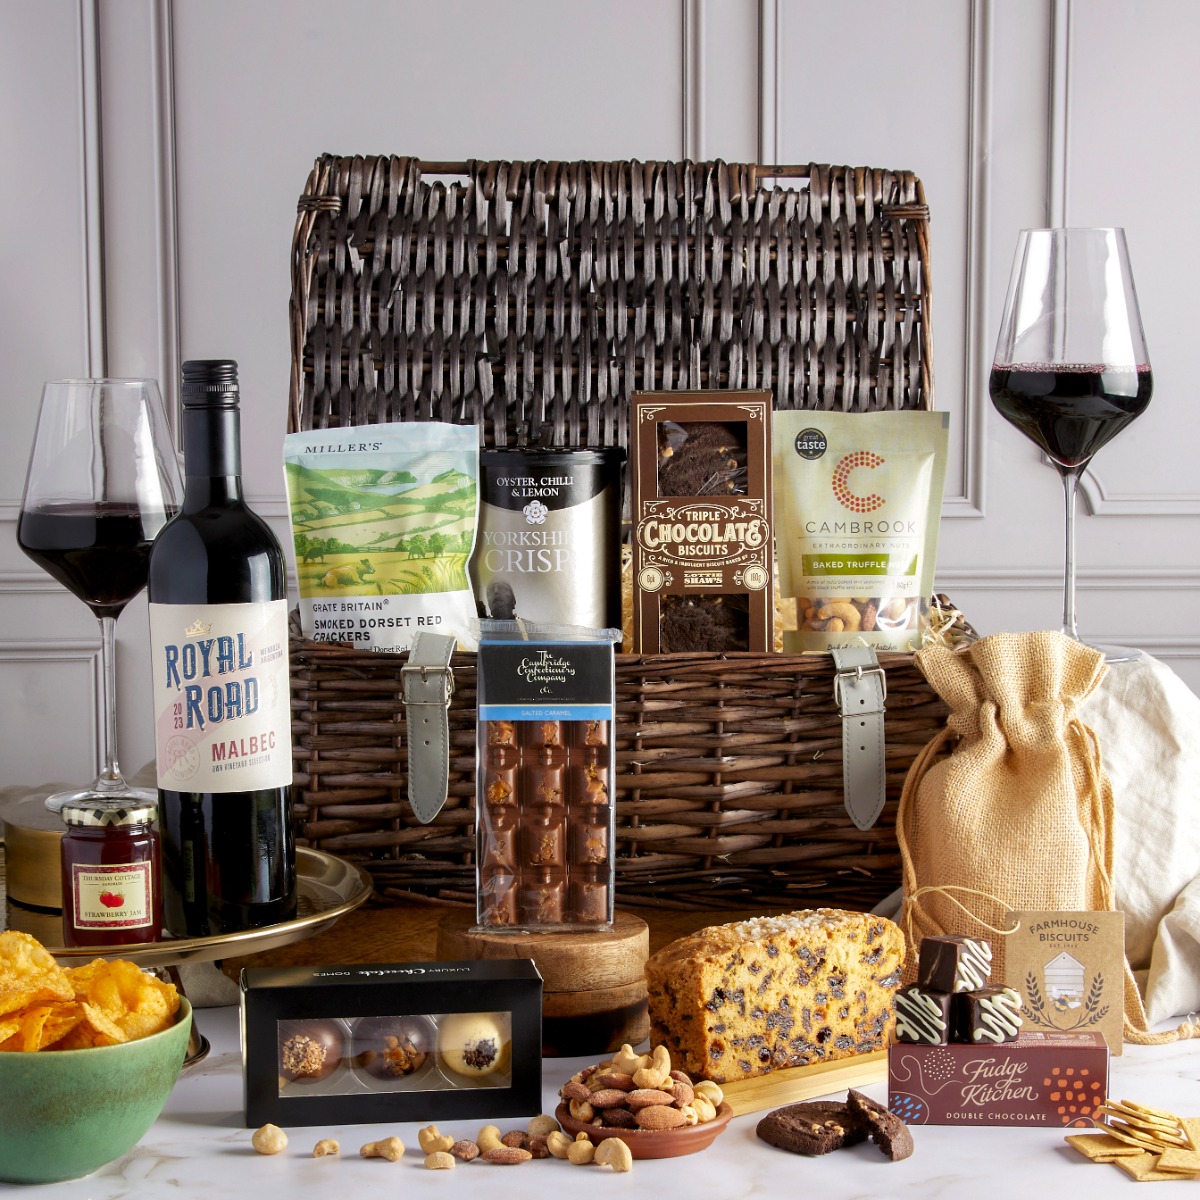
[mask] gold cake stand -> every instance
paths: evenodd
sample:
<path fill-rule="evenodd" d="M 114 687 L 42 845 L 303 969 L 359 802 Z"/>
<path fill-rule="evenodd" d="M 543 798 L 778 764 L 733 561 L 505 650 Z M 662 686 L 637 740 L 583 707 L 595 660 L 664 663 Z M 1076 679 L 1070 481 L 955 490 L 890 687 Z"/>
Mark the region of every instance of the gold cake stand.
<path fill-rule="evenodd" d="M 322 931 L 364 903 L 373 890 L 369 875 L 356 865 L 319 850 L 299 846 L 296 851 L 297 916 L 289 921 L 234 933 L 198 938 L 178 938 L 113 947 L 64 947 L 54 944 L 61 939 L 61 917 L 56 913 L 28 909 L 7 901 L 3 847 L 0 843 L 0 929 L 19 928 L 38 937 L 54 957 L 68 964 L 101 958 L 126 960 L 171 978 L 181 989 L 178 968 L 185 964 L 211 962 L 262 952 L 301 941 Z M 193 1021 L 193 1030 L 185 1066 L 202 1060 L 210 1046 Z"/>

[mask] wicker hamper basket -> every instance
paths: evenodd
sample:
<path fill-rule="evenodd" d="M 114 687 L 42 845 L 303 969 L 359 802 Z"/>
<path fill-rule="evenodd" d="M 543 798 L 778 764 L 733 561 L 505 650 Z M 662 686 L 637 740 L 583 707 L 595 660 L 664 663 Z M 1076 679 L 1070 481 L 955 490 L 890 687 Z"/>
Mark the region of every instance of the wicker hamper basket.
<path fill-rule="evenodd" d="M 480 423 L 488 445 L 511 445 L 519 427 L 549 424 L 559 445 L 625 445 L 629 398 L 635 390 L 771 387 L 777 408 L 869 410 L 930 407 L 932 400 L 927 206 L 919 179 L 907 172 L 828 166 L 790 167 L 702 163 L 429 163 L 407 158 L 321 157 L 301 195 L 292 252 L 290 429 L 425 419 Z M 894 813 L 905 772 L 947 712 L 906 655 L 886 655 L 888 804 L 873 830 L 857 831 L 843 808 L 840 726 L 829 656 L 693 655 L 617 656 L 617 901 L 699 908 L 874 904 L 899 883 Z M 295 638 L 291 646 L 297 834 L 306 843 L 364 862 L 383 897 L 474 903 L 475 671 L 473 655 L 456 655 L 449 801 L 432 825 L 419 825 L 408 808 L 400 656 Z"/>

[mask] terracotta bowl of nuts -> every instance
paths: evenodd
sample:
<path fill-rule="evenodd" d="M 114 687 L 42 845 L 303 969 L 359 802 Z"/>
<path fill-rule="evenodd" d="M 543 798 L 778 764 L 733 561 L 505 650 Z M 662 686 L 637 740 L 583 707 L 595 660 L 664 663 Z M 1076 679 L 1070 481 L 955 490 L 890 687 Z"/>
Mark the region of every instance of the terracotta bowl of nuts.
<path fill-rule="evenodd" d="M 717 1085 L 704 1079 L 695 1083 L 684 1072 L 672 1069 L 668 1050 L 658 1045 L 648 1054 L 638 1055 L 627 1044 L 609 1061 L 585 1068 L 571 1077 L 560 1090 L 561 1103 L 554 1114 L 566 1132 L 575 1135 L 584 1133 L 595 1143 L 615 1136 L 627 1144 L 634 1158 L 649 1159 L 679 1156 L 705 1149 L 728 1125 L 733 1113 Z"/>

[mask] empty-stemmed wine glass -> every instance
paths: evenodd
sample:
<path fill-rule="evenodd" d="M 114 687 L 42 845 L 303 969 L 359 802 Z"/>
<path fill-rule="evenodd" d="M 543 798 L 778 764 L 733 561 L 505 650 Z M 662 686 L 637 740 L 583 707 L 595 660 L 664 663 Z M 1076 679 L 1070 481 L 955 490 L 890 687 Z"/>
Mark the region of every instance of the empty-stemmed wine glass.
<path fill-rule="evenodd" d="M 81 379 L 48 382 L 44 387 L 18 525 L 18 541 L 24 552 L 90 607 L 100 622 L 104 725 L 99 775 L 90 786 L 54 794 L 45 803 L 53 811 L 71 803 L 151 798 L 154 794 L 132 788 L 122 777 L 116 757 L 114 625 L 122 609 L 146 585 L 150 545 L 159 530 L 178 508 L 183 487 L 157 383 L 153 380 Z"/>
<path fill-rule="evenodd" d="M 1078 482 L 1095 453 L 1147 407 L 1152 394 L 1152 377 L 1124 233 L 1120 228 L 1027 229 L 1020 232 L 989 385 L 991 398 L 998 411 L 1045 452 L 1062 477 L 1066 504 L 1065 572 L 1062 632 L 1079 641 L 1075 602 L 1075 519 Z M 1137 654 L 1120 648 L 1106 649 L 1108 661 L 1120 661 Z"/>

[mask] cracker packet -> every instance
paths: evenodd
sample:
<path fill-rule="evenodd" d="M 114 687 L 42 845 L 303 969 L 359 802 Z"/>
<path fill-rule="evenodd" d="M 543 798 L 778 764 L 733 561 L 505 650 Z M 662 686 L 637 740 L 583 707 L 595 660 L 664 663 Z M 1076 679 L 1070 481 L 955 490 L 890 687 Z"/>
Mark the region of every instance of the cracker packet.
<path fill-rule="evenodd" d="M 921 646 L 932 592 L 948 446 L 948 414 L 928 411 L 890 411 L 867 413 L 788 411 L 774 413 L 773 453 L 775 530 L 783 614 L 784 652 L 825 651 L 837 645 L 869 645 L 878 650 L 910 652 Z"/>
<path fill-rule="evenodd" d="M 300 600 L 302 634 L 311 640 L 345 642 L 374 651 L 404 651 L 421 630 L 457 636 L 461 649 L 474 650 L 478 644 L 471 624 L 478 614 L 467 572 L 477 526 L 478 430 L 473 426 L 433 422 L 412 422 L 296 432 L 285 436 L 284 455 Z"/>

